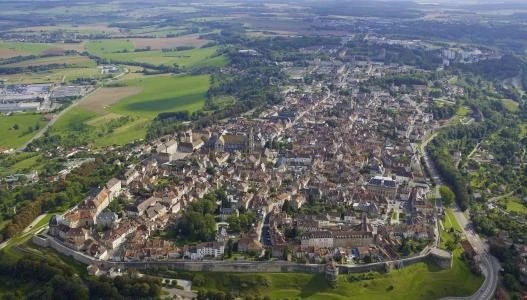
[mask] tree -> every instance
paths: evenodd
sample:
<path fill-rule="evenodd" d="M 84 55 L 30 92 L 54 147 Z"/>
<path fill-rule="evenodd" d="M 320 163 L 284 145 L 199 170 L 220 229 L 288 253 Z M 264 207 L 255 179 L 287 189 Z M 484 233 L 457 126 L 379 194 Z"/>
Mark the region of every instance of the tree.
<path fill-rule="evenodd" d="M 455 200 L 455 196 L 454 192 L 447 186 L 443 185 L 439 187 L 439 191 L 444 205 L 447 207 L 453 204 Z"/>

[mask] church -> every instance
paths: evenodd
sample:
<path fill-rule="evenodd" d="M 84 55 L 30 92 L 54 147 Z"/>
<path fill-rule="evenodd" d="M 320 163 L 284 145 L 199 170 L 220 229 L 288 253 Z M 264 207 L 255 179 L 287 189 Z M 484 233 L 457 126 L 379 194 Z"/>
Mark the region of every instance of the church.
<path fill-rule="evenodd" d="M 217 134 L 213 134 L 205 144 L 205 150 L 214 152 L 218 153 L 223 152 L 227 152 L 231 153 L 237 151 L 245 153 L 251 153 L 254 149 L 254 138 L 253 129 L 251 128 L 248 134 L 231 134 L 227 133 Z"/>

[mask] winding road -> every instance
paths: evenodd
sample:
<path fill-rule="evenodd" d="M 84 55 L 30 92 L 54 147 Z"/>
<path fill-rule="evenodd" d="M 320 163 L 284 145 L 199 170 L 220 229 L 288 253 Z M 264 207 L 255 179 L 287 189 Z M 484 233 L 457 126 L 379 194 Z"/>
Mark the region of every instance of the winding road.
<path fill-rule="evenodd" d="M 83 97 L 76 101 L 72 102 L 72 104 L 62 110 L 57 114 L 55 114 L 51 120 L 36 134 L 27 142 L 17 149 L 18 153 L 24 151 L 30 143 L 39 138 L 43 136 L 46 131 L 61 117 L 67 112 L 74 107 L 86 99 L 94 92 L 100 88 L 99 86 L 88 91 Z M 125 68 L 121 73 L 107 80 L 107 82 L 112 82 L 110 81 L 116 80 L 129 72 L 129 70 Z"/>
<path fill-rule="evenodd" d="M 462 235 L 466 237 L 466 238 L 475 250 L 478 255 L 482 272 L 485 277 L 485 280 L 480 288 L 473 295 L 465 297 L 452 297 L 442 298 L 441 300 L 492 300 L 497 287 L 499 279 L 499 271 L 501 267 L 497 259 L 488 253 L 488 245 L 477 234 L 474 230 L 473 225 L 467 217 L 468 211 L 466 212 L 461 211 L 457 203 L 453 209 L 453 214 L 456 220 L 459 224 L 462 230 Z M 423 156 L 431 178 L 436 184 L 436 191 L 443 182 L 441 177 L 434 165 L 430 155 L 425 151 L 426 146 L 432 139 L 431 137 L 423 142 L 423 144 L 420 148 L 421 154 Z"/>

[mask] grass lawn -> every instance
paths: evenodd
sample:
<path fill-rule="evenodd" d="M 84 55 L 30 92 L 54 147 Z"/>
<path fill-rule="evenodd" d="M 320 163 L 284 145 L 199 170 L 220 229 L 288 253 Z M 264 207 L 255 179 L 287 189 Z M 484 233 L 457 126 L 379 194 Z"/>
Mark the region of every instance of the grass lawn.
<path fill-rule="evenodd" d="M 0 114 L 0 148 L 16 148 L 22 146 L 26 142 L 39 131 L 34 129 L 38 124 L 38 128 L 42 128 L 46 123 L 42 120 L 42 115 L 29 113 L 24 113 L 22 114 L 17 114 L 9 116 L 3 115 Z"/>
<path fill-rule="evenodd" d="M 208 289 L 218 289 L 227 291 L 236 290 L 246 294 L 268 296 L 272 299 L 388 299 L 436 299 L 446 296 L 463 296 L 472 294 L 481 285 L 483 278 L 472 275 L 466 265 L 461 261 L 457 255 L 452 269 L 445 270 L 431 263 L 419 263 L 385 274 L 377 274 L 374 279 L 361 281 L 349 282 L 346 274 L 340 275 L 337 286 L 333 288 L 326 283 L 323 274 L 280 273 L 192 273 L 202 275 L 205 280 L 204 287 Z"/>
<path fill-rule="evenodd" d="M 518 213 L 523 214 L 527 214 L 527 205 L 526 205 L 520 201 L 521 200 L 515 197 L 507 197 L 507 198 L 503 200 L 506 201 L 506 207 L 507 211 L 515 212 Z"/>
<path fill-rule="evenodd" d="M 508 110 L 512 112 L 518 112 L 519 110 L 519 103 L 510 99 L 501 99 L 502 103 L 505 107 Z"/>
<path fill-rule="evenodd" d="M 446 210 L 446 215 L 445 219 L 447 220 L 444 222 L 448 224 L 446 226 L 445 224 L 445 229 L 449 229 L 452 228 L 456 230 L 461 232 L 462 231 L 460 226 L 454 217 L 452 209 L 450 209 L 450 208 Z"/>
<path fill-rule="evenodd" d="M 454 116 L 453 119 L 454 122 L 460 122 L 468 117 L 470 113 L 470 109 L 468 106 L 462 105 L 464 106 L 460 106 L 458 110 Z"/>
<path fill-rule="evenodd" d="M 38 169 L 43 166 L 43 163 L 38 160 L 42 157 L 39 155 L 33 155 L 16 163 L 9 168 L 9 170 L 13 173 L 25 173 L 29 172 L 34 169 Z"/>
<path fill-rule="evenodd" d="M 151 76 L 119 82 L 127 86 L 134 87 L 140 87 L 137 92 L 114 103 L 97 103 L 97 110 L 82 106 L 84 103 L 71 109 L 55 123 L 50 133 L 68 137 L 73 137 L 89 143 L 95 146 L 102 147 L 115 144 L 119 145 L 144 138 L 150 121 L 154 119 L 161 112 L 185 110 L 193 112 L 202 108 L 205 101 L 205 94 L 209 87 L 209 75 L 201 75 L 197 76 Z M 107 90 L 111 93 L 111 87 Z"/>
<path fill-rule="evenodd" d="M 46 227 L 50 220 L 53 215 L 51 212 L 50 214 L 46 214 L 33 226 L 26 232 L 20 233 L 14 237 L 9 240 L 5 247 L 1 250 L 3 254 L 2 259 L 15 260 L 21 257 L 21 254 L 16 251 L 13 247 L 22 245 L 31 239 L 34 235 L 45 227 Z"/>

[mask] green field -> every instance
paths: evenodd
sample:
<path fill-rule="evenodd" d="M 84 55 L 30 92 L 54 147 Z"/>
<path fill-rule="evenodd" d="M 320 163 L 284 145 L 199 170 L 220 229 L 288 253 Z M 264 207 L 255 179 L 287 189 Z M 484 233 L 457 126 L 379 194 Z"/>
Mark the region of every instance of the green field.
<path fill-rule="evenodd" d="M 502 103 L 505 107 L 508 110 L 512 112 L 518 112 L 519 110 L 519 103 L 510 99 L 501 99 Z"/>
<path fill-rule="evenodd" d="M 16 153 L 10 155 L 8 159 L 0 160 L 0 177 L 6 176 L 10 174 L 24 173 L 28 173 L 34 170 L 41 170 L 44 166 L 45 162 L 43 161 L 41 156 L 36 153 L 26 152 Z"/>
<path fill-rule="evenodd" d="M 96 146 L 106 146 L 116 144 L 121 145 L 135 140 L 144 138 L 149 122 L 162 112 L 186 110 L 193 112 L 202 108 L 205 100 L 205 94 L 209 87 L 209 75 L 199 75 L 197 76 L 152 76 L 129 80 L 120 82 L 124 85 L 134 87 L 142 87 L 142 91 L 137 94 L 123 99 L 112 105 L 105 107 L 102 112 L 96 112 L 83 107 L 73 107 L 52 126 L 51 133 L 70 139 L 75 139 L 80 142 L 87 142 Z"/>
<path fill-rule="evenodd" d="M 123 39 L 109 39 L 107 40 L 101 40 L 91 41 L 87 43 L 85 48 L 89 52 L 97 55 L 113 53 L 121 52 L 125 51 L 130 52 L 134 50 L 133 43 L 127 40 Z"/>
<path fill-rule="evenodd" d="M 70 56 L 55 56 L 39 58 L 6 65 L 2 65 L 2 67 L 19 67 L 38 66 L 54 64 L 65 64 L 70 66 L 81 67 L 95 67 L 97 66 L 96 62 L 85 56 L 75 55 Z"/>
<path fill-rule="evenodd" d="M 205 96 L 210 84 L 208 75 L 199 75 L 197 76 L 165 76 L 149 77 L 130 80 L 123 82 L 129 86 L 139 86 L 143 87 L 143 91 L 136 95 L 126 98 L 111 106 L 109 110 L 112 112 L 125 115 L 137 115 L 153 119 L 159 112 L 188 110 L 190 112 L 199 110 L 203 105 L 205 100 Z"/>
<path fill-rule="evenodd" d="M 9 116 L 3 115 L 0 114 L 0 148 L 3 148 L 7 149 L 20 147 L 39 131 L 34 127 L 42 128 L 45 124 L 40 114 L 25 113 L 23 114 L 17 114 Z"/>
<path fill-rule="evenodd" d="M 0 49 L 9 50 L 13 52 L 20 53 L 17 55 L 41 55 L 44 51 L 52 49 L 57 48 L 57 47 L 51 44 L 41 43 L 32 43 L 18 42 L 14 42 L 0 41 Z"/>
<path fill-rule="evenodd" d="M 478 289 L 484 278 L 472 275 L 464 263 L 456 256 L 452 269 L 445 270 L 431 263 L 419 263 L 385 274 L 376 274 L 374 279 L 351 282 L 347 280 L 347 275 L 340 275 L 336 288 L 328 286 L 322 274 L 283 273 L 192 273 L 201 275 L 205 279 L 204 288 L 215 290 L 237 290 L 248 295 L 255 295 L 268 296 L 272 299 L 391 299 L 436 299 L 447 296 L 468 296 Z M 257 288 L 251 288 L 249 284 L 243 281 L 258 282 Z"/>
<path fill-rule="evenodd" d="M 63 79 L 66 81 L 71 81 L 80 78 L 98 78 L 102 77 L 100 70 L 96 67 L 91 67 L 89 68 L 62 68 L 39 72 L 29 73 L 23 73 L 8 75 L 1 75 L 0 78 L 7 79 L 8 83 L 12 84 L 49 83 L 60 83 Z"/>
<path fill-rule="evenodd" d="M 86 48 L 89 53 L 106 59 L 115 62 L 130 62 L 143 63 L 160 66 L 159 65 L 171 66 L 175 64 L 179 66 L 188 67 L 210 66 L 212 67 L 223 66 L 228 62 L 224 56 L 216 54 L 218 47 L 199 48 L 188 50 L 164 52 L 160 50 L 133 52 L 134 48 L 132 42 L 125 40 L 102 40 L 98 41 L 92 41 L 87 44 Z"/>
<path fill-rule="evenodd" d="M 516 197 L 507 197 L 507 198 L 503 200 L 506 202 L 506 210 L 512 212 L 514 212 L 522 214 L 527 214 L 527 205 L 521 202 L 521 200 Z"/>

